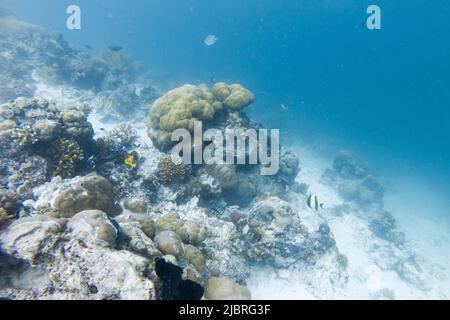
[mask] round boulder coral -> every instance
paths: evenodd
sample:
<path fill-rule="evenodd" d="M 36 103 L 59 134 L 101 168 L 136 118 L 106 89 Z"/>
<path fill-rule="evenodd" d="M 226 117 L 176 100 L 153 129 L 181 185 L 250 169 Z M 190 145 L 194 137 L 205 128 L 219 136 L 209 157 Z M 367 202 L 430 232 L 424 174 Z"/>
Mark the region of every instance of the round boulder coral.
<path fill-rule="evenodd" d="M 182 257 L 185 253 L 183 244 L 179 236 L 175 232 L 171 231 L 164 231 L 159 233 L 155 236 L 154 241 L 158 249 L 163 253 L 168 255 L 172 255 L 176 257 Z"/>
<path fill-rule="evenodd" d="M 68 184 L 57 195 L 54 202 L 54 208 L 58 215 L 66 218 L 71 217 L 75 214 L 84 210 L 95 209 L 103 211 L 110 215 L 115 215 L 118 209 L 115 203 L 113 188 L 108 180 L 94 173 L 84 177 L 71 179 Z"/>
<path fill-rule="evenodd" d="M 172 132 L 177 129 L 186 129 L 193 132 L 195 122 L 199 121 L 204 123 L 212 121 L 215 117 L 217 112 L 223 109 L 224 106 L 232 111 L 240 110 L 251 104 L 254 100 L 254 95 L 249 91 L 238 84 L 229 85 L 225 83 L 217 83 L 211 90 L 205 85 L 194 86 L 192 85 L 185 85 L 170 91 L 160 98 L 155 101 L 151 110 L 151 114 L 148 125 L 148 135 L 156 146 L 161 149 L 167 149 L 172 145 L 171 136 Z"/>
<path fill-rule="evenodd" d="M 210 167 L 210 171 L 213 177 L 214 176 L 219 182 L 221 187 L 226 190 L 226 189 L 230 189 L 234 188 L 237 184 L 238 182 L 238 178 L 236 172 L 236 167 L 233 165 L 219 164 L 221 165 L 213 165 Z"/>
<path fill-rule="evenodd" d="M 234 84 L 228 85 L 222 82 L 221 83 L 217 83 L 213 86 L 212 91 L 218 100 L 219 100 L 228 108 L 235 110 L 240 110 L 250 105 L 255 99 L 254 95 L 248 90 L 243 87 L 239 84 Z"/>
<path fill-rule="evenodd" d="M 178 215 L 174 214 L 166 214 L 158 219 L 156 222 L 156 233 L 168 230 L 175 232 L 181 239 L 184 243 L 195 244 L 193 245 L 200 243 L 204 238 L 204 231 L 196 223 L 191 221 L 187 221 L 180 219 Z"/>
<path fill-rule="evenodd" d="M 196 247 L 191 245 L 186 245 L 184 246 L 185 250 L 185 254 L 184 258 L 192 264 L 192 265 L 202 277 L 205 272 L 205 261 L 203 255 L 200 250 Z"/>
<path fill-rule="evenodd" d="M 123 200 L 123 204 L 124 208 L 132 212 L 137 213 L 146 213 L 148 209 L 148 205 L 145 199 L 139 198 L 127 198 Z"/>
<path fill-rule="evenodd" d="M 104 212 L 97 210 L 87 210 L 79 213 L 72 217 L 68 223 L 68 227 L 74 235 L 87 242 L 93 241 L 111 246 L 114 246 L 116 242 L 117 231 Z"/>
<path fill-rule="evenodd" d="M 211 277 L 206 283 L 204 289 L 204 297 L 208 300 L 251 300 L 251 294 L 247 287 L 238 284 L 231 279 L 224 277 Z"/>
<path fill-rule="evenodd" d="M 164 146 L 171 143 L 171 134 L 173 130 L 184 128 L 184 129 L 193 130 L 195 121 L 208 121 L 213 119 L 216 111 L 222 109 L 222 105 L 209 90 L 206 86 L 201 86 L 185 85 L 168 92 L 168 93 L 162 97 L 156 100 L 152 108 L 149 126 L 156 131 L 156 136 L 150 133 L 148 133 L 157 146 Z"/>

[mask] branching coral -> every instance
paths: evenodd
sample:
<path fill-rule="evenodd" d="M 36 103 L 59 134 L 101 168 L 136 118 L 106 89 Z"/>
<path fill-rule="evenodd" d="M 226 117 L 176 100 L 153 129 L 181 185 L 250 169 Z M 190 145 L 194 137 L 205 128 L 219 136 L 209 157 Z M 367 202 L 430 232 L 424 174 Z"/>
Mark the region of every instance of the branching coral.
<path fill-rule="evenodd" d="M 29 146 L 38 142 L 39 140 L 37 135 L 31 126 L 26 126 L 22 128 L 17 127 L 12 130 L 10 134 L 12 139 L 13 143 L 21 148 L 25 148 Z"/>
<path fill-rule="evenodd" d="M 0 186 L 0 228 L 1 228 L 10 222 L 17 217 L 19 209 L 20 209 L 21 205 L 19 196 L 15 193 Z"/>
<path fill-rule="evenodd" d="M 189 166 L 185 164 L 181 163 L 180 164 L 176 164 L 172 161 L 171 156 L 165 156 L 158 165 L 158 177 L 163 184 L 170 184 L 176 181 L 183 180 L 191 171 Z"/>
<path fill-rule="evenodd" d="M 72 176 L 75 172 L 76 167 L 78 163 L 84 159 L 84 155 L 83 151 L 77 143 L 64 138 L 60 138 L 57 142 L 54 149 L 54 158 L 56 162 L 54 168 L 53 172 L 53 176 L 61 176 L 62 178 L 66 178 Z"/>
<path fill-rule="evenodd" d="M 132 125 L 128 124 L 121 124 L 112 131 L 108 138 L 113 140 L 125 147 L 125 148 L 129 148 L 133 146 L 133 145 L 136 141 L 138 137 L 137 131 L 134 129 Z"/>
<path fill-rule="evenodd" d="M 86 103 L 82 104 L 79 108 L 79 110 L 85 114 L 85 116 L 89 116 L 92 112 L 93 111 L 93 107 L 90 105 Z"/>
<path fill-rule="evenodd" d="M 128 124 L 122 124 L 110 131 L 104 136 L 96 140 L 97 158 L 104 160 L 115 160 L 126 158 L 127 150 L 131 149 L 135 144 L 139 135 L 132 125 Z M 136 159 L 138 157 L 132 157 Z"/>

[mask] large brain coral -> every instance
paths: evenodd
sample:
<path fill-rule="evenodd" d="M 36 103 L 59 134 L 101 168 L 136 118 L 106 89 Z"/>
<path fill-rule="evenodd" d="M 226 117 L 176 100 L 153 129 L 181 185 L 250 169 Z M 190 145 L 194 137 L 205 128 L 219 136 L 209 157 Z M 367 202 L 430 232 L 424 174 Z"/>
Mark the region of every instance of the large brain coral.
<path fill-rule="evenodd" d="M 255 98 L 253 94 L 248 90 L 243 87 L 239 84 L 233 84 L 229 85 L 220 81 L 213 86 L 212 91 L 216 98 L 224 104 L 224 106 L 233 110 L 239 110 L 245 108 L 253 102 Z"/>
<path fill-rule="evenodd" d="M 168 92 L 168 93 L 154 102 L 150 119 L 150 127 L 156 131 L 156 136 L 149 134 L 156 144 L 158 146 L 164 147 L 171 143 L 171 132 L 181 128 L 193 130 L 195 120 L 196 121 L 212 120 L 216 111 L 222 109 L 222 103 L 218 101 L 206 86 L 199 86 L 185 85 Z"/>
<path fill-rule="evenodd" d="M 214 119 L 217 111 L 221 110 L 225 107 L 233 111 L 240 110 L 252 103 L 254 99 L 254 95 L 249 91 L 238 84 L 228 85 L 224 83 L 217 83 L 211 91 L 206 85 L 192 86 L 194 85 L 185 85 L 170 91 L 162 97 L 156 100 L 152 107 L 151 114 L 148 125 L 148 134 L 158 148 L 165 149 L 171 145 L 171 135 L 174 130 L 183 128 L 192 131 L 196 121 L 208 122 Z"/>

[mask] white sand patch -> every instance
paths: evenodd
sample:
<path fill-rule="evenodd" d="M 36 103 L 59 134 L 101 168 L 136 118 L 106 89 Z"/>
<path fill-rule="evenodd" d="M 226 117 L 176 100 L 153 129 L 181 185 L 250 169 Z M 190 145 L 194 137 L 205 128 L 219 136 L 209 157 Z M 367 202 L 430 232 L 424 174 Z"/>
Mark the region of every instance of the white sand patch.
<path fill-rule="evenodd" d="M 335 261 L 327 257 L 323 258 L 315 265 L 311 267 L 303 265 L 299 263 L 284 270 L 275 270 L 270 267 L 253 267 L 248 284 L 254 299 L 436 299 L 449 298 L 448 294 L 450 286 L 442 281 L 450 269 L 449 264 L 450 254 L 443 252 L 450 247 L 450 242 L 448 229 L 437 227 L 437 222 L 427 217 L 406 220 L 410 222 L 410 232 L 407 232 L 407 239 L 414 232 L 421 235 L 411 239 L 411 243 L 421 256 L 436 259 L 438 266 L 430 261 L 425 266 L 431 269 L 431 278 L 427 278 L 427 285 L 430 290 L 423 290 L 401 278 L 395 271 L 381 268 L 386 262 L 377 260 L 380 256 L 373 252 L 374 248 L 379 247 L 383 250 L 383 245 L 390 245 L 387 241 L 375 237 L 368 227 L 367 221 L 357 212 L 348 212 L 342 215 L 333 215 L 331 210 L 324 209 L 321 213 L 321 217 L 327 220 L 334 235 L 340 253 L 344 254 L 348 259 L 348 266 L 345 277 L 338 272 Z M 319 196 L 327 209 L 344 203 L 333 187 L 321 183 L 321 176 L 325 169 L 331 167 L 331 162 L 304 147 L 293 150 L 300 156 L 301 172 L 297 180 L 310 184 L 310 192 Z M 306 209 L 302 205 L 298 204 L 302 221 L 308 225 L 313 220 L 320 220 L 315 213 Z M 401 228 L 406 225 L 398 215 L 399 222 L 401 231 L 406 231 Z M 441 248 L 432 250 L 431 246 Z M 423 250 L 429 250 L 428 254 Z"/>

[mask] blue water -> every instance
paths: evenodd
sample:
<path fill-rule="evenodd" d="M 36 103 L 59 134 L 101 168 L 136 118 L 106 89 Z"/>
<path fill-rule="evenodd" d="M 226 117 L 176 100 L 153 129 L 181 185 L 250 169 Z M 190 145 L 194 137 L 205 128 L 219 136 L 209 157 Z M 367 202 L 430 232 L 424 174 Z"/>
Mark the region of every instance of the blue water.
<path fill-rule="evenodd" d="M 285 144 L 305 143 L 320 152 L 331 155 L 339 148 L 349 149 L 388 180 L 397 177 L 421 176 L 421 183 L 417 186 L 418 194 L 422 188 L 431 189 L 440 196 L 439 213 L 447 215 L 449 204 L 444 200 L 450 189 L 450 3 L 446 0 L 421 1 L 349 0 L 299 0 L 295 1 L 251 0 L 206 1 L 172 0 L 63 0 L 0 0 L 0 4 L 10 9 L 19 17 L 62 34 L 81 48 L 88 44 L 97 52 L 113 42 L 123 46 L 126 53 L 139 61 L 142 69 L 174 86 L 187 82 L 194 83 L 209 82 L 212 76 L 218 80 L 240 82 L 256 93 L 257 101 L 249 110 L 252 116 L 262 120 L 267 127 L 280 128 Z M 82 30 L 70 31 L 65 28 L 66 6 L 76 3 L 82 10 Z M 371 4 L 378 4 L 382 11 L 382 29 L 371 31 L 366 28 L 366 7 Z M 216 45 L 207 48 L 202 41 L 209 34 L 215 34 L 219 39 Z M 289 109 L 283 113 L 280 107 L 283 102 Z"/>

